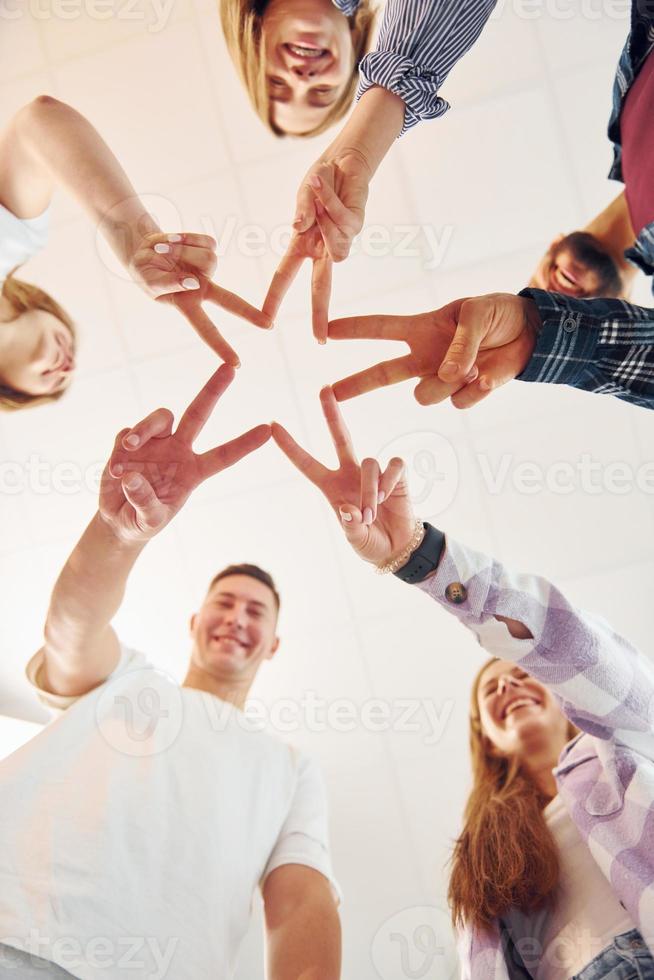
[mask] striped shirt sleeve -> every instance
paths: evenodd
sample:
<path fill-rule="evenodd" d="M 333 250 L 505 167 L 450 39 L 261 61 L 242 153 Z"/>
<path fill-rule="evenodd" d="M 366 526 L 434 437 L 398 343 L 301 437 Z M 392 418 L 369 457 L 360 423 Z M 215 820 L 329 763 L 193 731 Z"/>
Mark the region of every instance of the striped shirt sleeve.
<path fill-rule="evenodd" d="M 470 629 L 484 648 L 493 656 L 515 662 L 554 693 L 563 711 L 578 728 L 600 739 L 614 739 L 654 760 L 654 664 L 599 617 L 576 609 L 554 585 L 537 575 L 512 572 L 490 557 L 475 551 L 448 537 L 437 572 L 418 586 Z M 522 622 L 532 634 L 532 639 L 515 639 L 496 615 Z M 453 585 L 459 586 L 456 600 L 450 599 Z"/>
<path fill-rule="evenodd" d="M 376 48 L 362 59 L 357 99 L 371 86 L 378 85 L 388 89 L 402 98 L 406 106 L 403 133 L 421 120 L 435 118 L 444 114 L 450 105 L 437 94 L 452 68 L 477 40 L 496 4 L 496 0 L 387 0 Z"/>
<path fill-rule="evenodd" d="M 654 310 L 634 305 L 618 299 L 578 299 L 533 288 L 525 288 L 519 295 L 531 298 L 538 308 L 542 324 L 531 359 L 517 379 L 521 381 L 568 385 L 599 394 L 609 394 L 642 407 L 654 408 Z"/>

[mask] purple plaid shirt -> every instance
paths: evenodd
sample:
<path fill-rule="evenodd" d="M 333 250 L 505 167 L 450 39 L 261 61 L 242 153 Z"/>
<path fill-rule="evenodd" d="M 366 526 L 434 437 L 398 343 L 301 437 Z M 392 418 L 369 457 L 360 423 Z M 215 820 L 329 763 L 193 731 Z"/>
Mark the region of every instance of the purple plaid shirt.
<path fill-rule="evenodd" d="M 515 662 L 552 691 L 566 715 L 583 732 L 565 747 L 555 771 L 559 793 L 571 817 L 614 892 L 636 924 L 650 949 L 654 953 L 654 664 L 599 618 L 576 610 L 552 584 L 536 575 L 511 573 L 496 561 L 449 538 L 436 574 L 418 586 L 472 630 L 489 654 Z M 462 976 L 474 980 L 505 980 L 526 974 L 515 969 L 503 954 L 503 932 L 498 923 L 489 936 L 469 930 L 461 938 Z M 497 614 L 524 623 L 534 639 L 520 640 L 511 637 L 506 626 L 493 617 Z M 459 605 L 446 598 L 446 588 L 461 582 L 468 595 Z"/>

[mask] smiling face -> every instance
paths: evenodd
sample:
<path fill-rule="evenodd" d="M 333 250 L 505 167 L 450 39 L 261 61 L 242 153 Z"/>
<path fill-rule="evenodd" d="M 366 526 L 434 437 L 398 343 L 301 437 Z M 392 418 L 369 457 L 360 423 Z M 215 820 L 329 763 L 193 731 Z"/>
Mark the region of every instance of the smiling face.
<path fill-rule="evenodd" d="M 193 638 L 192 664 L 218 681 L 233 682 L 252 681 L 262 662 L 273 656 L 279 644 L 276 632 L 278 611 L 274 595 L 267 585 L 247 575 L 236 574 L 223 577 L 211 587 L 201 607 L 191 620 L 191 634 Z"/>
<path fill-rule="evenodd" d="M 2 366 L 0 370 L 0 383 L 16 391 L 34 396 L 53 395 L 65 389 L 70 383 L 75 366 L 75 343 L 71 332 L 67 326 L 53 314 L 41 309 L 31 309 L 10 320 L 0 322 L 0 345 L 2 349 Z"/>
<path fill-rule="evenodd" d="M 617 265 L 598 239 L 585 232 L 574 232 L 565 236 L 560 236 L 551 245 L 548 251 L 539 264 L 530 282 L 530 286 L 579 298 L 600 297 L 614 297 L 620 295 L 624 288 Z"/>
<path fill-rule="evenodd" d="M 270 0 L 264 12 L 262 28 L 266 62 L 266 80 L 272 120 L 277 129 L 289 134 L 305 134 L 320 126 L 350 84 L 354 68 L 354 52 L 352 34 L 348 20 L 329 0 Z"/>
<path fill-rule="evenodd" d="M 483 733 L 499 754 L 524 759 L 535 756 L 549 755 L 555 762 L 568 739 L 568 723 L 549 690 L 510 661 L 496 660 L 488 665 L 481 674 L 477 688 L 477 704 Z"/>

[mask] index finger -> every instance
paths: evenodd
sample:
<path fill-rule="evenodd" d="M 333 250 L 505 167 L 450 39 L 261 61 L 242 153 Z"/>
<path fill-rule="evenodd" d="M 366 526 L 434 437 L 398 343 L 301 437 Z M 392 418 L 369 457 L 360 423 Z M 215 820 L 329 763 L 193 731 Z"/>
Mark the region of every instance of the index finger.
<path fill-rule="evenodd" d="M 300 255 L 293 247 L 293 240 L 289 248 L 283 257 L 272 279 L 263 304 L 263 312 L 274 320 L 281 304 L 304 260 L 304 256 Z"/>
<path fill-rule="evenodd" d="M 338 406 L 333 390 L 329 385 L 320 391 L 320 399 L 323 412 L 326 421 L 336 450 L 339 462 L 341 466 L 347 463 L 357 463 L 355 450 L 350 435 Z"/>
<path fill-rule="evenodd" d="M 328 329 L 328 335 L 330 339 L 340 340 L 345 339 L 378 339 L 408 342 L 412 317 L 406 316 L 385 315 L 375 314 L 373 315 L 348 317 L 336 319 L 329 322 Z"/>
<path fill-rule="evenodd" d="M 179 309 L 199 336 L 225 363 L 235 367 L 240 367 L 240 360 L 236 352 L 221 335 L 215 325 L 203 310 L 198 297 L 193 295 L 176 293 L 171 298 L 171 302 Z"/>
<path fill-rule="evenodd" d="M 332 283 L 332 260 L 326 255 L 324 258 L 315 259 L 313 263 L 312 276 L 312 325 L 314 335 L 321 345 L 326 342 L 328 331 L 328 317 Z"/>
<path fill-rule="evenodd" d="M 330 471 L 301 447 L 287 431 L 284 427 L 273 421 L 272 426 L 272 437 L 281 450 L 303 475 L 317 487 L 321 488 L 324 480 Z"/>
<path fill-rule="evenodd" d="M 272 325 L 271 318 L 265 313 L 258 309 L 236 294 L 211 281 L 207 285 L 206 299 L 231 313 L 264 329 L 269 329 Z"/>
<path fill-rule="evenodd" d="M 190 404 L 184 413 L 174 434 L 191 445 L 212 413 L 217 402 L 236 376 L 233 367 L 223 364 L 210 378 Z"/>
<path fill-rule="evenodd" d="M 411 354 L 406 356 L 382 362 L 333 384 L 334 395 L 339 402 L 353 398 L 385 386 L 389 386 L 409 379 L 416 376 Z"/>

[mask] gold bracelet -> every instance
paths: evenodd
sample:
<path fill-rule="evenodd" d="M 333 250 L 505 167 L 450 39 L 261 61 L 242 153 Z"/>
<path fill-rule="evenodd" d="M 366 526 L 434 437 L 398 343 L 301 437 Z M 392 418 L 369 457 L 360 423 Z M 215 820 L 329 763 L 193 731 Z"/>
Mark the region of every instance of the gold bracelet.
<path fill-rule="evenodd" d="M 425 535 L 425 528 L 422 519 L 416 519 L 415 528 L 411 539 L 408 545 L 399 553 L 394 557 L 380 565 L 375 566 L 378 574 L 394 573 L 407 563 L 412 553 L 419 547 Z"/>

